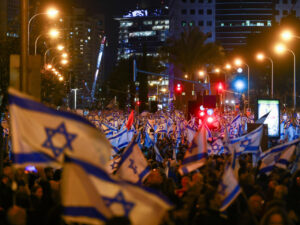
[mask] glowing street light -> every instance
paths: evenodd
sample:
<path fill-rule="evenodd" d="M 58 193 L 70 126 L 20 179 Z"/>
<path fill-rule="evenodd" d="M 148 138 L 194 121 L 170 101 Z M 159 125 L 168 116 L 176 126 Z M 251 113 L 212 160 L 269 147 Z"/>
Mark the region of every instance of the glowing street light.
<path fill-rule="evenodd" d="M 58 45 L 57 48 L 57 50 L 62 51 L 64 48 L 64 46 L 62 45 Z"/>
<path fill-rule="evenodd" d="M 199 71 L 199 76 L 202 77 L 205 75 L 204 71 Z"/>
<path fill-rule="evenodd" d="M 163 88 L 160 90 L 164 93 L 168 90 L 165 88 Z"/>
<path fill-rule="evenodd" d="M 54 18 L 58 15 L 59 11 L 53 8 L 50 8 L 48 9 L 46 14 L 49 16 L 47 17 Z"/>
<path fill-rule="evenodd" d="M 50 64 L 49 63 L 46 67 L 46 69 L 50 70 L 51 69 L 54 67 Z"/>
<path fill-rule="evenodd" d="M 184 76 L 187 80 L 188 76 L 186 73 Z"/>
<path fill-rule="evenodd" d="M 290 30 L 286 30 L 281 33 L 281 38 L 285 41 L 290 41 L 288 40 L 292 39 L 293 36 Z"/>
<path fill-rule="evenodd" d="M 226 64 L 225 67 L 228 71 L 229 70 L 233 67 L 229 64 Z"/>
<path fill-rule="evenodd" d="M 61 59 L 61 64 L 66 65 L 68 62 L 68 60 L 64 59 L 62 61 Z"/>
<path fill-rule="evenodd" d="M 281 44 L 277 44 L 275 47 L 275 52 L 279 54 L 282 54 L 286 49 L 285 45 L 284 45 L 280 43 Z"/>
<path fill-rule="evenodd" d="M 241 66 L 242 64 L 242 60 L 238 58 L 237 60 L 236 58 L 234 62 L 236 66 Z"/>
<path fill-rule="evenodd" d="M 59 81 L 63 81 L 64 79 L 61 75 L 59 78 Z"/>
<path fill-rule="evenodd" d="M 56 29 L 51 29 L 49 32 L 49 36 L 52 38 L 57 38 L 59 35 L 60 34 L 58 30 Z"/>
<path fill-rule="evenodd" d="M 36 56 L 37 52 L 37 45 L 38 41 L 43 35 L 47 35 L 51 38 L 53 38 L 53 39 L 58 37 L 59 35 L 59 31 L 56 29 L 52 29 L 47 33 L 43 33 L 38 36 L 35 41 L 35 49 L 34 51 Z"/>
<path fill-rule="evenodd" d="M 60 56 L 63 56 L 61 57 L 65 59 L 69 56 L 68 55 L 67 53 L 64 53 Z"/>
<path fill-rule="evenodd" d="M 215 73 L 220 73 L 220 69 L 218 68 L 216 68 L 215 71 Z"/>

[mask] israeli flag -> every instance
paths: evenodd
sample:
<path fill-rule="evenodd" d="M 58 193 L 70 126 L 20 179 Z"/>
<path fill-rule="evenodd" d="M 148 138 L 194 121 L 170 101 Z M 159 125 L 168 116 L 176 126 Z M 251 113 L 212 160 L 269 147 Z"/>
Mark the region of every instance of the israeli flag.
<path fill-rule="evenodd" d="M 63 210 L 63 217 L 65 221 L 69 224 L 74 223 L 85 224 L 104 225 L 109 218 L 113 217 L 113 213 L 107 206 L 99 193 L 97 189 L 81 167 L 75 164 L 71 165 L 67 163 L 64 167 L 64 169 L 61 186 L 61 194 Z"/>
<path fill-rule="evenodd" d="M 93 164 L 87 163 L 79 159 L 70 158 L 66 158 L 67 165 L 63 168 L 70 166 L 69 170 L 74 170 L 74 165 L 80 167 L 83 172 L 82 174 L 76 173 L 80 176 L 88 178 L 97 191 L 98 195 L 95 195 L 95 200 L 101 200 L 96 196 L 101 196 L 107 208 L 111 210 L 113 216 L 121 216 L 128 217 L 133 225 L 159 225 L 166 211 L 170 209 L 172 205 L 162 196 L 153 191 L 135 184 L 113 178 L 102 168 Z M 85 196 L 81 194 L 80 190 L 77 191 L 77 186 L 72 185 L 66 186 L 67 177 L 63 175 L 62 186 L 66 194 L 72 187 L 77 193 L 75 197 L 84 202 L 85 200 Z M 87 217 L 92 218 L 99 217 L 98 215 L 90 211 L 84 211 L 80 206 L 77 210 L 74 204 L 74 207 L 77 211 L 71 213 L 74 214 L 85 214 Z M 63 198 L 62 203 L 65 209 L 67 206 Z M 87 187 L 86 190 L 90 190 Z M 79 205 L 81 202 L 77 202 Z"/>
<path fill-rule="evenodd" d="M 186 174 L 195 170 L 202 166 L 206 163 L 207 155 L 207 147 L 206 130 L 204 126 L 202 126 L 201 130 L 196 134 L 192 142 L 186 152 L 181 166 L 180 165 L 179 171 L 181 175 Z"/>
<path fill-rule="evenodd" d="M 163 163 L 163 157 L 162 157 L 158 148 L 155 143 L 154 148 L 154 149 L 156 156 L 156 161 L 161 162 L 159 163 Z"/>
<path fill-rule="evenodd" d="M 242 122 L 241 117 L 242 116 L 238 115 L 231 121 L 230 125 L 229 132 L 230 137 L 233 138 L 239 137 L 241 133 Z"/>
<path fill-rule="evenodd" d="M 118 169 L 116 174 L 122 179 L 125 180 L 135 183 L 142 183 L 145 178 L 149 175 L 150 171 L 150 166 L 149 168 L 148 163 L 139 147 L 137 142 L 136 141 L 132 141 L 121 156 L 121 160 L 118 165 Z"/>
<path fill-rule="evenodd" d="M 155 133 L 167 133 L 167 124 L 165 123 L 161 123 L 156 130 Z"/>
<path fill-rule="evenodd" d="M 118 142 L 118 146 L 116 146 L 120 149 L 121 149 L 125 147 L 131 142 L 134 135 L 134 129 L 128 130 L 125 128 L 120 134 L 119 140 Z"/>
<path fill-rule="evenodd" d="M 209 155 L 216 155 L 220 154 L 224 152 L 224 148 L 222 140 L 219 138 L 218 138 L 211 143 L 207 143 L 207 150 Z"/>
<path fill-rule="evenodd" d="M 229 166 L 227 166 L 227 167 L 225 170 L 220 183 L 218 187 L 218 192 L 221 197 L 222 201 L 220 211 L 225 211 L 230 205 L 238 196 L 241 192 L 241 189 L 239 185 L 237 180 L 234 175 L 233 172 L 232 168 Z"/>
<path fill-rule="evenodd" d="M 288 169 L 289 164 L 290 165 L 292 157 L 294 154 L 296 147 L 295 145 L 294 145 L 290 147 L 283 152 L 282 153 L 280 156 L 279 160 L 276 162 L 275 166 L 279 168 L 286 169 Z"/>
<path fill-rule="evenodd" d="M 259 169 L 259 173 L 264 173 L 268 175 L 270 174 L 273 169 L 273 168 L 277 161 L 278 162 L 280 158 L 282 153 L 289 148 L 298 144 L 299 144 L 300 140 L 300 139 L 298 139 L 293 141 L 276 146 L 272 148 L 261 154 L 260 160 L 262 161 L 261 165 Z M 293 150 L 288 150 L 291 151 Z"/>
<path fill-rule="evenodd" d="M 193 127 L 188 125 L 187 128 L 187 139 L 188 143 L 191 143 L 196 133 L 196 131 Z"/>
<path fill-rule="evenodd" d="M 245 154 L 246 153 L 252 153 L 256 154 L 259 150 L 261 140 L 263 132 L 263 124 L 256 129 L 249 133 L 241 137 L 233 139 L 230 140 L 230 143 L 233 144 L 238 142 L 239 144 L 240 151 Z"/>
<path fill-rule="evenodd" d="M 16 166 L 35 165 L 46 166 L 56 166 L 61 167 L 64 158 L 64 154 L 90 162 L 101 163 L 106 163 L 110 159 L 111 151 L 111 146 L 103 134 L 95 128 L 95 126 L 85 119 L 75 114 L 70 113 L 53 109 L 33 100 L 28 96 L 20 93 L 12 89 L 9 89 L 9 107 L 11 119 L 13 150 L 12 157 L 13 161 Z"/>

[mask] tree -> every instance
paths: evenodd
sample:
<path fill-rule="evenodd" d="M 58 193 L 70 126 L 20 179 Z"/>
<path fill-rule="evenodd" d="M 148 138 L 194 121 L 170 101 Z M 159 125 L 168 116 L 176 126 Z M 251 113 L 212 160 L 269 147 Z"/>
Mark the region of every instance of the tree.
<path fill-rule="evenodd" d="M 208 34 L 207 36 L 196 27 L 183 31 L 178 39 L 172 37 L 167 39 L 165 46 L 161 48 L 161 52 L 164 59 L 173 64 L 184 73 L 195 79 L 194 75 L 200 68 L 207 65 L 218 64 L 222 63 L 224 55 L 222 47 L 214 43 L 207 43 Z"/>

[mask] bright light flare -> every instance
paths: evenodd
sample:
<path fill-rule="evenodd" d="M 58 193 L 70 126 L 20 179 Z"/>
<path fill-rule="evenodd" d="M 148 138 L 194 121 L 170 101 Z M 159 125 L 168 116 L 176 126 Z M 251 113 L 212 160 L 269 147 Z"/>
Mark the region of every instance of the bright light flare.
<path fill-rule="evenodd" d="M 220 69 L 218 68 L 216 68 L 215 71 L 215 73 L 220 73 Z"/>
<path fill-rule="evenodd" d="M 57 50 L 62 51 L 64 48 L 64 46 L 62 45 L 58 45 L 57 48 Z"/>
<path fill-rule="evenodd" d="M 275 52 L 279 54 L 282 54 L 286 49 L 285 45 L 281 44 L 277 44 L 275 47 Z"/>
<path fill-rule="evenodd" d="M 46 69 L 50 70 L 50 68 L 51 70 L 53 66 L 50 64 L 49 63 L 46 67 Z"/>
<path fill-rule="evenodd" d="M 243 81 L 241 80 L 237 80 L 235 83 L 235 85 L 236 89 L 240 91 L 244 89 L 245 85 Z"/>
<path fill-rule="evenodd" d="M 258 53 L 256 56 L 257 60 L 258 60 L 262 61 L 265 57 L 263 53 Z"/>
<path fill-rule="evenodd" d="M 225 67 L 228 71 L 229 70 L 233 67 L 229 64 L 226 64 Z"/>
<path fill-rule="evenodd" d="M 58 15 L 59 11 L 53 8 L 51 8 L 47 10 L 47 14 L 49 16 L 47 17 L 54 18 Z"/>
<path fill-rule="evenodd" d="M 236 66 L 241 66 L 242 64 L 242 60 L 240 59 L 235 59 L 234 63 L 235 63 Z"/>
<path fill-rule="evenodd" d="M 61 75 L 59 78 L 59 81 L 63 81 L 64 79 Z"/>
<path fill-rule="evenodd" d="M 199 71 L 199 76 L 202 77 L 203 77 L 205 73 L 203 72 L 205 71 Z"/>
<path fill-rule="evenodd" d="M 209 123 L 213 123 L 214 120 L 210 115 L 207 119 L 208 124 Z"/>
<path fill-rule="evenodd" d="M 49 32 L 49 36 L 52 38 L 57 38 L 59 35 L 59 31 L 56 29 L 51 29 Z"/>
<path fill-rule="evenodd" d="M 64 59 L 62 61 L 61 59 L 61 64 L 66 65 L 68 62 L 68 60 Z"/>
<path fill-rule="evenodd" d="M 293 35 L 291 32 L 292 31 L 286 30 L 281 33 L 281 37 L 284 41 L 288 41 L 292 39 Z"/>
<path fill-rule="evenodd" d="M 64 59 L 68 57 L 68 54 L 67 53 L 63 53 L 61 56 L 63 57 L 61 58 L 65 58 Z"/>

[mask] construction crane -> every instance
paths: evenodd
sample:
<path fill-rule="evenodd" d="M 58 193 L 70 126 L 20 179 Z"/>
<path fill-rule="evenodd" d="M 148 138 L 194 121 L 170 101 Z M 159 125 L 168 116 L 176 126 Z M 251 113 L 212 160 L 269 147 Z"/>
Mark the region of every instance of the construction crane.
<path fill-rule="evenodd" d="M 91 97 L 91 102 L 94 102 L 94 98 L 95 94 L 96 85 L 98 77 L 101 64 L 103 54 L 104 50 L 104 48 L 106 40 L 106 36 L 103 36 L 103 38 L 101 42 L 98 58 L 97 63 L 96 71 L 94 77 L 94 81 L 92 86 Z"/>

